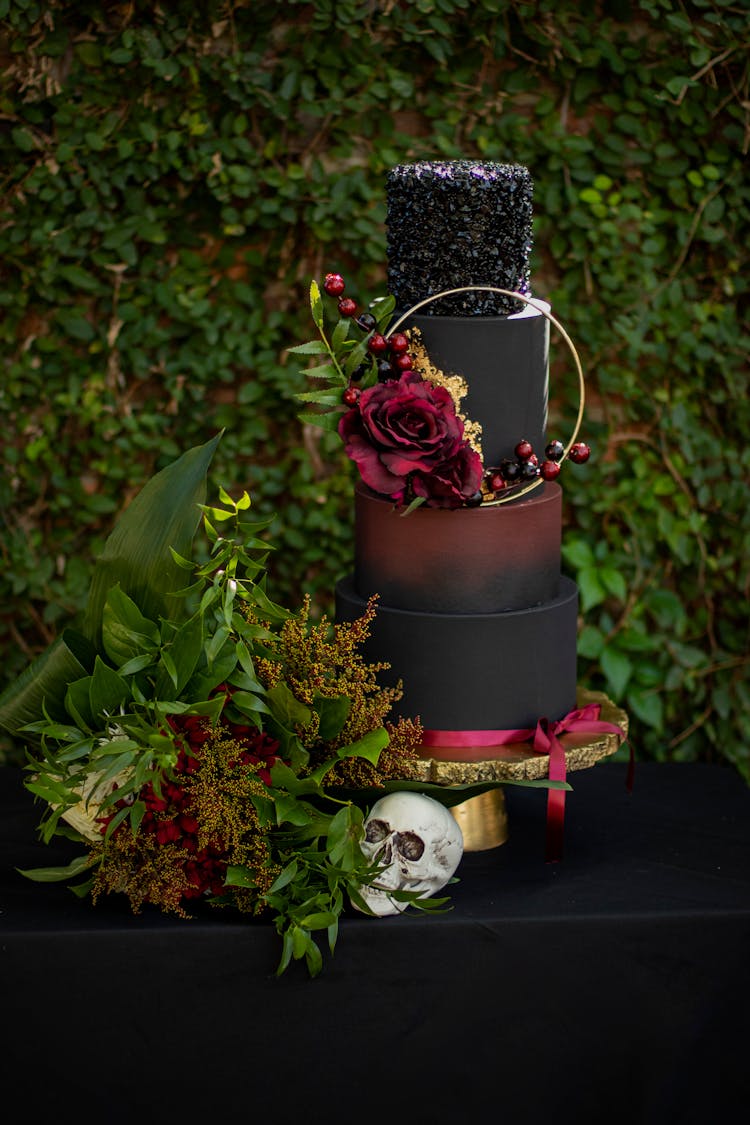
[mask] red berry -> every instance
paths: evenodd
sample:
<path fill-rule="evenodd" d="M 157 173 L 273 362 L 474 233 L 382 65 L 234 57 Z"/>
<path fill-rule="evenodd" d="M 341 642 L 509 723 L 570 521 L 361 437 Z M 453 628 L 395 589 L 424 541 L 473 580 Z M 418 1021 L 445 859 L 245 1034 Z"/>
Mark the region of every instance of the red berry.
<path fill-rule="evenodd" d="M 345 404 L 351 407 L 356 405 L 361 393 L 360 389 L 355 387 L 348 386 L 343 393 L 343 400 Z"/>
<path fill-rule="evenodd" d="M 514 452 L 519 459 L 524 461 L 530 459 L 534 452 L 532 444 L 527 440 L 521 440 L 516 446 Z"/>
<path fill-rule="evenodd" d="M 343 277 L 337 273 L 329 273 L 325 275 L 324 286 L 324 290 L 329 296 L 336 297 L 340 296 L 344 292 L 345 284 Z"/>
<path fill-rule="evenodd" d="M 560 464 L 553 460 L 546 460 L 542 462 L 540 470 L 542 478 L 546 481 L 552 481 L 558 476 L 561 470 Z"/>
<path fill-rule="evenodd" d="M 407 351 L 409 346 L 409 341 L 406 335 L 402 333 L 396 333 L 388 338 L 391 351 L 395 355 L 400 355 Z"/>
<path fill-rule="evenodd" d="M 368 350 L 375 355 L 380 355 L 386 352 L 388 348 L 388 342 L 383 335 L 374 332 L 368 343 Z"/>
<path fill-rule="evenodd" d="M 339 312 L 342 317 L 351 317 L 355 315 L 357 310 L 356 302 L 350 298 L 341 298 L 338 302 L 338 308 Z"/>
<path fill-rule="evenodd" d="M 570 459 L 576 464 L 583 464 L 589 459 L 590 453 L 590 448 L 585 442 L 578 442 L 572 446 L 569 452 Z"/>
<path fill-rule="evenodd" d="M 495 471 L 490 476 L 488 481 L 489 487 L 493 492 L 499 492 L 506 488 L 506 482 L 502 475 L 499 471 Z"/>
<path fill-rule="evenodd" d="M 406 371 L 412 369 L 412 358 L 407 354 L 401 354 L 394 357 L 393 362 L 393 366 L 399 371 Z"/>

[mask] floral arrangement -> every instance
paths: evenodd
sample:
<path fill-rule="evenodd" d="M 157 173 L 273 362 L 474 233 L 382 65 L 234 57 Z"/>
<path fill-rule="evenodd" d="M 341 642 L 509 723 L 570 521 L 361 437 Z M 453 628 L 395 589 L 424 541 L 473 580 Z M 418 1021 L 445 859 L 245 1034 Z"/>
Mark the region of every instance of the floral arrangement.
<path fill-rule="evenodd" d="M 377 884 L 378 865 L 367 859 L 360 846 L 366 809 L 375 798 L 392 789 L 416 788 L 450 806 L 492 786 L 443 787 L 415 781 L 415 749 L 423 733 L 417 721 L 387 717 L 400 689 L 381 689 L 376 678 L 383 665 L 366 665 L 358 651 L 376 608 L 372 602 L 361 620 L 347 625 L 312 624 L 307 598 L 295 613 L 275 604 L 267 594 L 265 562 L 271 546 L 262 536 L 269 523 L 250 520 L 251 500 L 245 492 L 236 502 L 222 489 L 218 506 L 205 505 L 207 471 L 220 436 L 191 450 L 150 480 L 122 515 L 95 566 L 82 625 L 65 630 L 0 698 L 0 725 L 30 742 L 26 787 L 46 806 L 39 830 L 45 843 L 62 834 L 82 849 L 66 867 L 23 872 L 37 881 L 72 880 L 75 893 L 97 900 L 110 893 L 124 893 L 136 914 L 151 905 L 185 918 L 202 903 L 272 918 L 283 944 L 278 971 L 303 958 L 312 976 L 322 968 L 321 935 L 332 953 L 345 904 L 370 914 L 360 888 Z M 393 897 L 424 911 L 441 910 L 448 900 L 394 890 Z M 193 541 L 201 523 L 205 538 L 202 552 Z"/>
<path fill-rule="evenodd" d="M 354 299 L 343 296 L 346 285 L 340 273 L 327 273 L 323 285 L 324 293 L 337 301 L 338 320 L 332 330 L 328 329 L 321 289 L 314 280 L 310 288 L 311 313 L 320 337 L 289 349 L 295 355 L 325 357 L 324 361 L 306 370 L 309 377 L 327 382 L 325 389 L 298 394 L 300 401 L 316 405 L 321 412 L 303 415 L 303 420 L 338 431 L 348 456 L 356 465 L 365 485 L 408 511 L 422 504 L 438 508 L 472 507 L 509 500 L 537 481 L 556 479 L 566 455 L 577 465 L 586 462 L 591 452 L 584 442 L 572 442 L 568 451 L 560 440 L 550 441 L 541 462 L 529 441 L 520 439 L 512 457 L 487 468 L 482 462 L 480 429 L 461 413 L 461 400 L 468 389 L 462 377 L 442 372 L 431 363 L 417 330 L 387 332 L 395 304 L 392 296 L 375 300 L 371 311 L 360 313 Z"/>

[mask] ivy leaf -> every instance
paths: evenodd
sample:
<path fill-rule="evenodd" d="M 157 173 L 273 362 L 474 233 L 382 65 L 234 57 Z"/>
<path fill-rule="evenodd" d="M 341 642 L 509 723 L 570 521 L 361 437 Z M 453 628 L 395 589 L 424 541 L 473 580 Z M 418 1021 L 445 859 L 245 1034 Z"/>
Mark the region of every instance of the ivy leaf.
<path fill-rule="evenodd" d="M 181 600 L 170 595 L 182 585 L 182 572 L 172 555 L 172 549 L 180 555 L 188 555 L 200 517 L 198 505 L 205 503 L 207 470 L 223 431 L 209 441 L 188 451 L 149 480 L 125 511 L 107 540 L 94 569 L 84 620 L 84 635 L 100 650 L 104 608 L 109 591 L 118 584 L 148 619 L 175 619 L 182 610 Z"/>
<path fill-rule="evenodd" d="M 600 659 L 602 670 L 606 676 L 611 694 L 616 698 L 622 697 L 633 672 L 633 664 L 629 657 L 617 649 L 609 646 L 602 651 Z"/>

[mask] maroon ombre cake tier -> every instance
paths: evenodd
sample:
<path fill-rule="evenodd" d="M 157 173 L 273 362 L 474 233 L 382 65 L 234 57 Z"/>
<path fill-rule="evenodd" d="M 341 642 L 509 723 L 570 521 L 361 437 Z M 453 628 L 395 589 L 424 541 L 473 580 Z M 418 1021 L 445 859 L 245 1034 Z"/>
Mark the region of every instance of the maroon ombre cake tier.
<path fill-rule="evenodd" d="M 576 584 L 562 577 L 558 596 L 540 606 L 503 613 L 458 614 L 420 613 L 379 604 L 371 636 L 364 644 L 363 654 L 368 661 L 389 663 L 390 670 L 381 674 L 384 683 L 403 681 L 403 699 L 393 707 L 395 716 L 418 717 L 426 730 L 457 731 L 503 730 L 534 727 L 539 718 L 558 720 L 574 708 L 576 697 L 576 639 L 578 596 Z M 336 585 L 336 620 L 353 621 L 364 613 L 367 602 L 356 592 L 351 576 Z M 467 588 L 472 584 L 472 574 L 468 568 L 461 573 Z"/>
<path fill-rule="evenodd" d="M 355 591 L 364 599 L 377 592 L 382 605 L 398 609 L 449 614 L 481 614 L 528 608 L 554 599 L 559 594 L 562 496 L 559 484 L 548 484 L 516 502 L 496 507 L 463 508 L 450 511 L 421 507 L 407 515 L 360 483 L 355 490 Z"/>

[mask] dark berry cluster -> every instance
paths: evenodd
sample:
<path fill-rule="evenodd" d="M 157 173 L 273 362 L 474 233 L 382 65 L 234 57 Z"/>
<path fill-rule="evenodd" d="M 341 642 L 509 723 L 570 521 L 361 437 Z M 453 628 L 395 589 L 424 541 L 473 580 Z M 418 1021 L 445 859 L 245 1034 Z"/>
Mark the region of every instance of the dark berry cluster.
<path fill-rule="evenodd" d="M 523 439 L 515 446 L 513 458 L 504 458 L 499 465 L 486 470 L 485 483 L 488 492 L 495 494 L 500 493 L 512 486 L 525 485 L 539 478 L 549 482 L 555 480 L 561 471 L 561 463 L 565 453 L 565 448 L 562 442 L 556 439 L 549 442 L 545 448 L 545 458 L 540 461 L 529 441 Z M 581 441 L 571 446 L 567 456 L 576 464 L 584 464 L 590 456 L 590 447 Z"/>
<path fill-rule="evenodd" d="M 342 275 L 337 273 L 326 273 L 322 289 L 330 296 L 338 299 L 338 310 L 341 317 L 352 318 L 362 331 L 371 334 L 366 347 L 375 364 L 378 381 L 383 382 L 400 377 L 403 373 L 412 369 L 413 362 L 409 352 L 409 338 L 404 334 L 399 332 L 387 337 L 377 331 L 377 320 L 369 311 L 357 315 L 358 307 L 354 299 L 342 297 L 346 286 Z M 359 365 L 352 374 L 350 383 L 343 393 L 343 402 L 350 407 L 356 405 L 361 390 L 356 386 L 371 369 L 372 364 L 366 362 Z"/>

